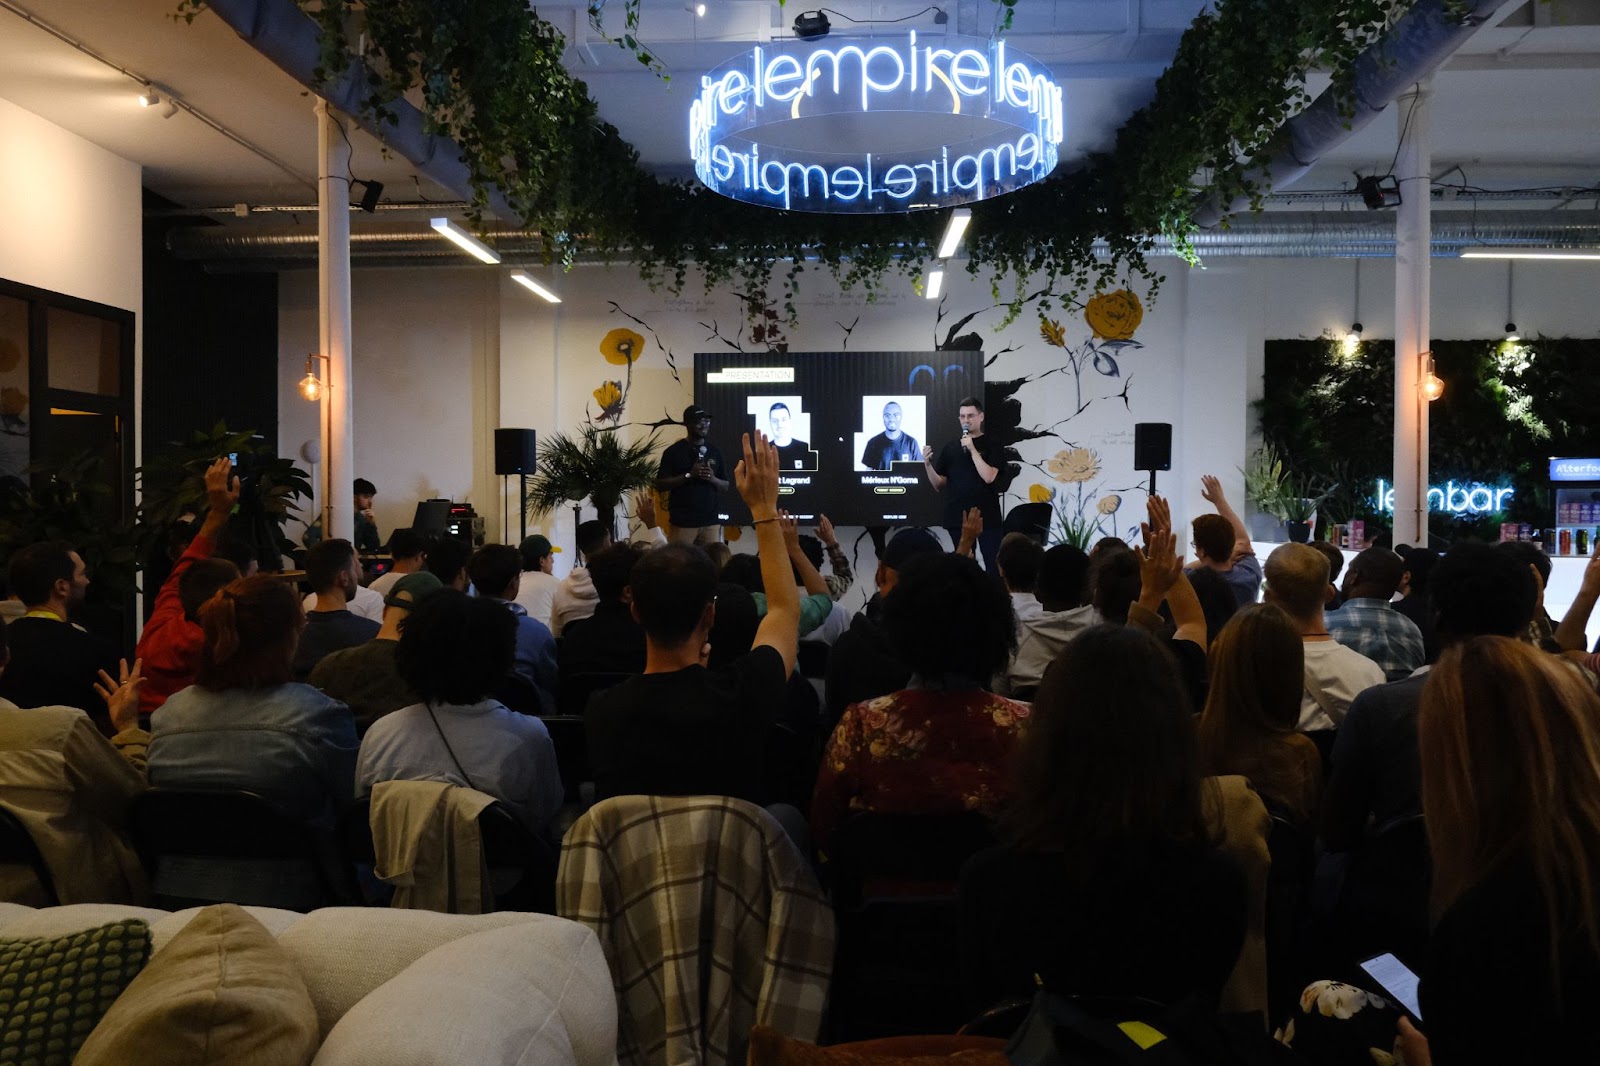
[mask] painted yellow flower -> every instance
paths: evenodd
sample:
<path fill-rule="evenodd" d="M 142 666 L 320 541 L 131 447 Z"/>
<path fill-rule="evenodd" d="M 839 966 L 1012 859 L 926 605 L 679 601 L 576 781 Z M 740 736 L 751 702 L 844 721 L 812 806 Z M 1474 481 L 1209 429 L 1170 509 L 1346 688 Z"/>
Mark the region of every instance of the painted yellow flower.
<path fill-rule="evenodd" d="M 599 419 L 617 421 L 621 416 L 623 405 L 623 395 L 620 382 L 616 381 L 604 381 L 601 386 L 592 392 L 601 409 Z"/>
<path fill-rule="evenodd" d="M 1088 300 L 1085 309 L 1085 319 L 1097 338 L 1109 340 L 1130 340 L 1142 320 L 1143 310 L 1138 297 L 1130 291 L 1124 289 L 1095 295 Z"/>
<path fill-rule="evenodd" d="M 1094 479 L 1099 473 L 1099 458 L 1092 450 L 1080 447 L 1058 452 L 1055 456 L 1046 462 L 1046 469 L 1057 481 L 1065 483 L 1081 483 Z"/>
<path fill-rule="evenodd" d="M 1054 490 L 1041 484 L 1034 484 L 1029 487 L 1028 498 L 1030 503 L 1048 503 L 1054 498 Z"/>
<path fill-rule="evenodd" d="M 645 341 L 641 334 L 626 328 L 617 328 L 608 332 L 600 343 L 600 351 L 607 361 L 615 365 L 627 365 L 636 361 L 643 353 Z"/>
<path fill-rule="evenodd" d="M 1058 321 L 1041 317 L 1040 324 L 1040 333 L 1045 342 L 1052 346 L 1064 348 L 1066 344 L 1064 327 Z"/>
<path fill-rule="evenodd" d="M 1097 510 L 1099 514 L 1108 516 L 1114 514 L 1119 509 L 1121 501 L 1120 495 L 1116 494 L 1110 494 L 1101 498 L 1097 504 Z"/>

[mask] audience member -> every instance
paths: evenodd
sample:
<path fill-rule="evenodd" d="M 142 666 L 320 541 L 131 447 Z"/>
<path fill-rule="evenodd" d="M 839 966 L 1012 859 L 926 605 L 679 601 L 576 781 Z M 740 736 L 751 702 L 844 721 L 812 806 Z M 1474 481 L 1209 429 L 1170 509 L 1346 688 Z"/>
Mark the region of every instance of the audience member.
<path fill-rule="evenodd" d="M 357 736 L 349 709 L 311 686 L 293 681 L 292 665 L 305 618 L 293 588 L 276 577 L 262 575 L 233 582 L 201 607 L 200 618 L 205 638 L 195 683 L 170 697 L 155 718 L 148 763 L 149 783 L 162 788 L 253 791 L 289 816 L 329 830 L 352 799 Z M 163 895 L 234 900 L 268 906 L 306 907 L 322 894 L 313 872 L 295 867 L 298 877 L 275 864 L 227 860 L 165 860 L 156 874 L 156 891 Z"/>
<path fill-rule="evenodd" d="M 1029 699 L 1042 680 L 1046 668 L 1059 654 L 1065 643 L 1100 621 L 1097 612 L 1087 603 L 1090 557 L 1076 546 L 1061 544 L 1044 551 L 1039 560 L 1035 594 L 1042 610 L 1035 618 L 1019 619 L 1018 648 L 1006 670 L 997 680 L 995 691 L 1021 699 Z M 1005 548 L 1003 541 L 1000 565 L 1004 574 Z"/>
<path fill-rule="evenodd" d="M 99 686 L 115 734 L 109 743 L 82 709 L 63 707 L 37 707 L 24 710 L 0 698 L 0 758 L 6 769 L 0 776 L 0 804 L 24 825 L 49 870 L 57 899 L 51 902 L 25 865 L 0 865 L 0 900 L 39 906 L 80 903 L 143 903 L 147 890 L 145 874 L 125 832 L 128 803 L 145 788 L 144 767 L 149 735 L 138 726 L 140 671 L 138 662 L 131 671 L 122 663 L 120 683 L 104 675 Z M 0 624 L 0 677 L 8 664 L 7 625 Z"/>
<path fill-rule="evenodd" d="M 883 601 L 883 623 L 897 658 L 914 671 L 905 690 L 848 707 L 828 739 L 811 804 L 811 832 L 818 851 L 825 853 L 834 830 L 849 814 L 861 811 L 933 814 L 973 810 L 996 816 L 1010 795 L 1009 762 L 1029 708 L 986 691 L 991 677 L 1005 666 L 1016 647 L 1016 626 L 1006 592 L 971 559 L 960 555 L 920 554 L 905 563 L 891 595 Z"/>
<path fill-rule="evenodd" d="M 511 668 L 516 648 L 518 619 L 499 602 L 446 589 L 416 606 L 402 630 L 397 656 L 402 677 L 420 697 L 419 702 L 383 717 L 368 731 L 360 746 L 356 791 L 366 796 L 377 782 L 393 780 L 432 780 L 481 791 L 505 803 L 530 830 L 544 830 L 562 802 L 563 790 L 553 746 L 545 725 L 536 717 L 513 712 L 491 697 Z M 511 553 L 513 575 L 519 559 L 507 545 Z"/>
<path fill-rule="evenodd" d="M 1397 550 L 1405 561 L 1406 567 L 1400 586 L 1401 597 L 1390 605 L 1416 624 L 1423 637 L 1426 664 L 1436 661 L 1441 650 L 1434 623 L 1434 612 L 1429 594 L 1431 572 L 1439 557 L 1439 553 L 1429 548 L 1402 546 Z"/>
<path fill-rule="evenodd" d="M 1170 1004 L 1191 997 L 1212 1010 L 1239 958 L 1246 931 L 1247 885 L 1238 863 L 1217 849 L 1208 821 L 1187 696 L 1171 658 L 1155 639 L 1133 627 L 1099 625 L 1068 643 L 1044 677 L 1017 758 L 1015 800 L 1005 819 L 1009 843 L 974 857 L 963 870 L 961 960 L 972 1007 L 1033 995 L 1039 984 L 1062 995 L 1135 996 Z"/>
<path fill-rule="evenodd" d="M 469 563 L 469 574 L 478 596 L 504 606 L 516 619 L 516 640 L 513 673 L 539 690 L 546 713 L 555 713 L 554 697 L 558 683 L 555 640 L 548 627 L 528 615 L 525 609 L 515 601 L 519 583 L 521 559 L 518 551 L 507 545 L 491 544 L 478 549 Z"/>
<path fill-rule="evenodd" d="M 1345 562 L 1343 553 L 1337 546 L 1326 540 L 1312 540 L 1309 545 L 1322 553 L 1329 563 L 1329 582 L 1328 598 L 1325 604 L 1325 612 L 1337 611 L 1344 604 L 1344 596 L 1339 586 L 1340 573 L 1344 570 Z"/>
<path fill-rule="evenodd" d="M 820 571 L 822 567 L 821 553 L 826 551 L 830 572 L 825 578 L 830 596 L 836 601 L 841 600 L 852 586 L 854 575 L 848 558 L 839 544 L 833 525 L 826 515 L 819 515 L 816 530 L 816 537 L 804 536 L 801 541 L 803 549 L 815 568 Z"/>
<path fill-rule="evenodd" d="M 1263 574 L 1261 565 L 1254 553 L 1246 526 L 1226 498 L 1218 478 L 1207 474 L 1202 479 L 1202 497 L 1216 508 L 1216 515 L 1200 515 L 1192 521 L 1193 543 L 1199 565 L 1218 571 L 1233 589 L 1238 604 L 1242 606 L 1258 601 Z"/>
<path fill-rule="evenodd" d="M 1028 534 L 1014 532 L 1006 535 L 1002 540 L 996 560 L 999 574 L 1010 597 L 1016 622 L 1024 625 L 1041 617 L 1044 609 L 1036 595 L 1039 569 L 1044 553 L 1043 547 Z"/>
<path fill-rule="evenodd" d="M 1127 623 L 1129 609 L 1140 596 L 1138 559 L 1130 549 L 1106 551 L 1092 564 L 1090 573 L 1091 601 L 1098 616 L 1105 622 L 1115 624 Z"/>
<path fill-rule="evenodd" d="M 467 565 L 472 550 L 469 541 L 459 537 L 444 535 L 432 540 L 425 553 L 425 565 L 427 570 L 436 576 L 445 587 L 466 592 L 470 584 L 467 573 Z"/>
<path fill-rule="evenodd" d="M 1220 573 L 1208 567 L 1188 569 L 1186 576 L 1195 593 L 1205 617 L 1208 645 L 1216 640 L 1224 626 L 1241 609 L 1232 587 Z"/>
<path fill-rule="evenodd" d="M 1600 550 L 1596 550 L 1591 556 L 1582 576 L 1579 589 L 1555 633 L 1555 641 L 1563 653 L 1581 663 L 1591 672 L 1600 675 L 1600 642 L 1591 653 L 1586 653 L 1587 641 L 1587 626 L 1600 595 Z"/>
<path fill-rule="evenodd" d="M 1370 828 L 1377 831 L 1422 811 L 1421 776 L 1417 739 L 1417 713 L 1428 672 L 1426 668 L 1398 681 L 1367 689 L 1354 700 L 1334 742 L 1321 831 L 1325 846 L 1332 852 L 1354 851 Z M 1433 566 L 1429 586 L 1439 639 L 1445 648 L 1482 636 L 1522 636 L 1535 609 L 1537 590 L 1534 577 L 1519 560 L 1486 544 L 1466 542 L 1456 545 Z"/>
<path fill-rule="evenodd" d="M 1343 721 L 1352 701 L 1360 692 L 1385 681 L 1383 669 L 1371 659 L 1334 641 L 1327 631 L 1323 610 L 1328 582 L 1328 563 L 1322 554 L 1307 544 L 1286 543 L 1276 548 L 1266 560 L 1266 601 L 1279 606 L 1289 617 L 1301 635 L 1304 657 L 1304 684 L 1298 728 L 1306 732 L 1336 730 Z"/>
<path fill-rule="evenodd" d="M 733 553 L 726 543 L 718 541 L 703 547 L 717 572 L 719 577 L 733 557 Z"/>
<path fill-rule="evenodd" d="M 702 550 L 678 545 L 654 549 L 635 564 L 631 573 L 632 611 L 646 633 L 646 672 L 594 697 L 585 715 L 597 798 L 628 794 L 667 795 L 724 795 L 760 802 L 764 789 L 761 772 L 770 727 L 795 663 L 798 635 L 798 597 L 778 516 L 778 462 L 775 450 L 761 433 L 743 439 L 744 456 L 734 471 L 738 491 L 752 513 L 769 603 L 751 651 L 720 673 L 705 666 L 712 650 L 706 641 L 715 621 L 716 572 Z"/>
<path fill-rule="evenodd" d="M 210 465 L 204 476 L 208 506 L 204 522 L 163 582 L 137 644 L 136 657 L 143 665 L 144 682 L 140 688 L 140 713 L 147 718 L 173 694 L 193 682 L 204 638 L 196 617 L 199 607 L 222 587 L 243 576 L 234 563 L 212 557 L 219 538 L 239 497 L 239 478 L 232 476 L 232 462 L 225 455 Z"/>
<path fill-rule="evenodd" d="M 116 671 L 118 658 L 114 646 L 70 621 L 71 610 L 82 604 L 89 582 L 88 569 L 77 551 L 62 541 L 46 541 L 21 548 L 12 555 L 8 570 L 9 586 L 27 610 L 24 615 L 9 624 L 10 667 L 0 677 L 0 698 L 22 707 L 66 706 L 85 711 L 104 735 L 111 736 L 115 731 L 94 685 L 100 673 Z"/>
<path fill-rule="evenodd" d="M 373 640 L 324 655 L 310 673 L 309 683 L 351 708 L 358 734 L 364 734 L 376 720 L 392 712 L 420 701 L 419 697 L 399 672 L 398 645 L 402 627 L 413 609 L 444 587 L 436 576 L 424 570 L 403 575 L 387 595 L 384 622 Z"/>
<path fill-rule="evenodd" d="M 390 569 L 373 580 L 368 587 L 371 592 L 383 597 L 387 606 L 387 598 L 397 582 L 406 575 L 422 571 L 426 563 L 426 538 L 413 528 L 398 528 L 391 534 L 388 549 L 391 559 Z"/>
<path fill-rule="evenodd" d="M 250 577 L 260 572 L 260 551 L 256 540 L 246 528 L 230 520 L 216 538 L 212 558 L 232 563 L 241 577 Z"/>
<path fill-rule="evenodd" d="M 1364 655 L 1379 665 L 1389 681 L 1400 680 L 1425 664 L 1425 651 L 1421 631 L 1411 620 L 1391 607 L 1389 601 L 1398 589 L 1405 570 L 1404 559 L 1387 548 L 1366 548 L 1349 564 L 1342 588 L 1344 606 L 1325 614 L 1326 628 L 1335 641 Z"/>
<path fill-rule="evenodd" d="M 1423 771 L 1423 801 L 1433 862 L 1433 896 L 1437 919 L 1421 974 L 1420 1006 L 1427 1023 L 1427 1038 L 1401 1024 L 1407 1064 L 1476 1062 L 1600 1062 L 1600 1032 L 1592 1023 L 1593 1004 L 1600 995 L 1600 698 L 1576 673 L 1549 656 L 1505 637 L 1479 637 L 1445 650 L 1425 685 L 1418 725 Z M 1483 996 L 1493 988 L 1493 1009 L 1486 1009 Z"/>
<path fill-rule="evenodd" d="M 1495 549 L 1509 554 L 1531 570 L 1537 582 L 1538 597 L 1534 613 L 1524 639 L 1548 651 L 1556 651 L 1557 647 L 1553 639 L 1555 623 L 1544 607 L 1544 593 L 1549 582 L 1553 564 L 1548 553 L 1527 541 L 1505 541 L 1495 544 Z"/>
<path fill-rule="evenodd" d="M 935 535 L 919 528 L 903 529 L 890 539 L 880 554 L 874 578 L 877 594 L 853 619 L 850 629 L 838 639 L 830 650 L 825 687 L 824 720 L 829 726 L 836 723 L 850 704 L 887 695 L 905 688 L 911 676 L 911 668 L 897 656 L 881 619 L 882 606 L 898 583 L 901 569 L 919 555 L 944 553 Z"/>
<path fill-rule="evenodd" d="M 800 600 L 800 617 L 799 632 L 801 639 L 832 644 L 849 629 L 849 616 L 832 598 L 823 579 L 806 553 L 797 528 L 785 521 L 786 544 L 791 562 L 791 572 Z M 763 577 L 763 565 L 757 556 L 737 553 L 721 571 L 720 579 L 739 585 L 752 595 L 758 614 L 764 614 L 766 607 L 765 583 Z"/>
<path fill-rule="evenodd" d="M 555 547 L 543 534 L 533 534 L 524 538 L 518 547 L 522 570 L 516 600 L 526 611 L 527 615 L 550 627 L 555 595 L 562 581 L 553 575 Z"/>
<path fill-rule="evenodd" d="M 363 569 L 357 553 L 348 541 L 337 541 L 349 547 L 354 563 L 355 583 L 345 589 L 346 601 L 341 610 L 346 610 L 357 618 L 380 624 L 384 610 L 384 597 L 381 593 L 360 584 Z M 324 541 L 319 536 L 317 544 L 306 553 L 307 583 L 313 590 L 304 597 L 302 606 L 308 615 L 318 610 L 318 591 L 315 579 L 312 575 L 312 561 Z"/>
<path fill-rule="evenodd" d="M 1302 825 L 1309 825 L 1317 812 L 1322 789 L 1322 760 L 1315 745 L 1297 730 L 1305 684 L 1304 657 L 1299 631 L 1282 609 L 1270 603 L 1242 608 L 1224 628 L 1210 651 L 1211 672 L 1208 695 L 1197 733 L 1202 772 L 1217 776 L 1235 774 L 1245 776 L 1270 809 Z"/>
<path fill-rule="evenodd" d="M 1138 567 L 1137 598 L 1126 610 L 1127 624 L 1148 630 L 1170 653 L 1176 661 L 1192 706 L 1204 707 L 1207 693 L 1207 620 L 1177 551 L 1178 537 L 1171 524 L 1170 506 L 1164 498 L 1152 495 L 1147 498 L 1148 521 L 1141 524 L 1142 545 L 1131 552 Z"/>
<path fill-rule="evenodd" d="M 580 523 L 576 528 L 575 539 L 583 564 L 575 566 L 554 592 L 550 627 L 554 635 L 561 636 L 566 625 L 579 618 L 585 618 L 592 614 L 598 598 L 586 565 L 589 559 L 612 543 L 613 537 L 611 526 L 606 522 L 597 519 Z"/>
<path fill-rule="evenodd" d="M 1121 551 L 1130 550 L 1130 545 L 1121 538 L 1113 536 L 1105 536 L 1096 541 L 1089 550 L 1088 554 L 1091 570 L 1106 556 Z"/>
<path fill-rule="evenodd" d="M 364 643 L 377 635 L 381 623 L 355 615 L 348 607 L 360 585 L 361 569 L 358 557 L 350 542 L 340 539 L 322 540 L 306 554 L 306 578 L 313 590 L 314 600 L 306 615 L 306 623 L 293 659 L 293 672 L 296 680 L 306 680 L 319 660 L 330 652 Z"/>
<path fill-rule="evenodd" d="M 564 631 L 559 650 L 560 673 L 565 677 L 589 674 L 642 673 L 646 659 L 645 632 L 632 615 L 630 584 L 633 567 L 645 554 L 645 550 L 633 543 L 616 543 L 600 551 L 590 560 L 588 569 L 598 598 L 593 615 L 570 622 Z"/>

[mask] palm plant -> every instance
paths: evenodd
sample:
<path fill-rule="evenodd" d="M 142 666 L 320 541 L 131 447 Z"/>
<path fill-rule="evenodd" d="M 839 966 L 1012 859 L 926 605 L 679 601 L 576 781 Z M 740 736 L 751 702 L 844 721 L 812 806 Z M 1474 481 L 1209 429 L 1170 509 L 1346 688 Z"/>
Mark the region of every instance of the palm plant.
<path fill-rule="evenodd" d="M 530 517 L 541 518 L 564 504 L 589 500 L 601 519 L 612 518 L 625 493 L 651 486 L 657 476 L 658 461 L 654 454 L 658 441 L 654 432 L 646 440 L 624 443 L 616 431 L 586 423 L 576 438 L 561 432 L 551 434 L 539 445 L 538 472 L 528 483 L 527 509 Z"/>
<path fill-rule="evenodd" d="M 1285 508 L 1285 480 L 1284 463 L 1281 455 L 1272 443 L 1264 443 L 1252 453 L 1246 466 L 1242 470 L 1246 500 L 1260 512 L 1282 520 L 1289 517 Z"/>

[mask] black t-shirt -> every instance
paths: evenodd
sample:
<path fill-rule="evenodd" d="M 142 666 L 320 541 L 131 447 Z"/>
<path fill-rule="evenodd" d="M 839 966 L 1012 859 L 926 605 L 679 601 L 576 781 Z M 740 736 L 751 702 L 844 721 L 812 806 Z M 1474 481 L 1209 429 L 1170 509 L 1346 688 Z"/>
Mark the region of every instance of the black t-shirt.
<path fill-rule="evenodd" d="M 891 440 L 885 432 L 880 432 L 869 440 L 864 448 L 860 465 L 873 470 L 892 470 L 892 463 L 906 461 L 922 461 L 921 447 L 914 437 L 904 433 L 897 439 Z"/>
<path fill-rule="evenodd" d="M 108 707 L 94 687 L 102 669 L 115 678 L 118 673 L 116 649 L 108 642 L 57 618 L 24 617 L 10 624 L 7 633 L 11 659 L 8 667 L 0 676 L 0 696 L 24 709 L 51 706 L 75 707 L 86 712 L 104 734 L 111 735 Z"/>
<path fill-rule="evenodd" d="M 619 795 L 723 795 L 763 803 L 763 763 L 774 712 L 788 696 L 782 657 L 770 647 L 760 646 L 719 672 L 696 665 L 672 672 L 640 675 L 595 696 L 584 715 L 597 800 Z"/>
<path fill-rule="evenodd" d="M 670 492 L 669 517 L 673 526 L 690 528 L 720 524 L 717 505 L 718 488 L 710 482 L 691 479 Z M 698 459 L 699 446 L 685 438 L 669 446 L 662 455 L 659 470 L 661 478 L 688 475 Z M 728 480 L 725 465 L 720 449 L 704 441 L 705 457 L 715 477 L 720 480 Z"/>
<path fill-rule="evenodd" d="M 972 458 L 957 439 L 946 443 L 936 457 L 933 470 L 949 480 L 943 491 L 945 498 L 945 526 L 960 526 L 965 510 L 979 507 L 987 528 L 998 528 L 1001 518 L 997 486 L 984 481 L 978 472 Z M 1000 471 L 1004 466 L 1004 447 L 988 433 L 972 439 L 972 446 L 990 467 Z"/>
<path fill-rule="evenodd" d="M 307 624 L 301 636 L 292 665 L 293 676 L 298 682 L 307 680 L 312 670 L 323 657 L 335 651 L 359 645 L 375 638 L 381 627 L 378 622 L 359 616 L 348 610 L 326 612 L 313 610 L 307 614 Z"/>
<path fill-rule="evenodd" d="M 796 439 L 792 439 L 788 445 L 776 446 L 778 455 L 780 470 L 786 471 L 795 470 L 807 470 L 814 469 L 811 450 L 808 442 Z"/>

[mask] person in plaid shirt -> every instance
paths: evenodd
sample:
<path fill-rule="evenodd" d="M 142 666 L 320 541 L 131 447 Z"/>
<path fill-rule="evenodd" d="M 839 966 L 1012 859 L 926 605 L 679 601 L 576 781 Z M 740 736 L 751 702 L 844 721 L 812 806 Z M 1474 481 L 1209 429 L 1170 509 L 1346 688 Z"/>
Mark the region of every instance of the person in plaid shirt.
<path fill-rule="evenodd" d="M 1414 622 L 1391 606 L 1390 601 L 1398 588 L 1406 567 L 1405 560 L 1388 548 L 1372 547 L 1364 550 L 1349 564 L 1343 584 L 1344 606 L 1326 614 L 1327 631 L 1337 642 L 1366 656 L 1382 666 L 1387 681 L 1401 680 L 1425 664 L 1426 658 L 1423 634 Z"/>

